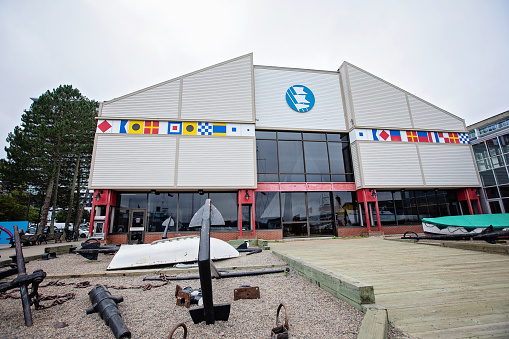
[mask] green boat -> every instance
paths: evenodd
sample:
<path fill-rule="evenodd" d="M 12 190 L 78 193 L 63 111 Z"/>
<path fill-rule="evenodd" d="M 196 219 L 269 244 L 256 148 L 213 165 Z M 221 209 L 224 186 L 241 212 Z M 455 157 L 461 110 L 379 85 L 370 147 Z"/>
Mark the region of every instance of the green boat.
<path fill-rule="evenodd" d="M 426 233 L 437 234 L 453 234 L 474 233 L 478 233 L 490 226 L 492 226 L 494 231 L 509 230 L 509 213 L 502 214 L 490 214 L 470 215 L 450 216 L 434 218 L 422 218 L 423 231 Z"/>

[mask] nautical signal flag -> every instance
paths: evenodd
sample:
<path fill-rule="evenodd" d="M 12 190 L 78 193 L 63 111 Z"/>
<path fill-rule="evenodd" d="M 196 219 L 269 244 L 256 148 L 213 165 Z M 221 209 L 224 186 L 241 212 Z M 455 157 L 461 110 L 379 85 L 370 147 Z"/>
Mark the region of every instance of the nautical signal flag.
<path fill-rule="evenodd" d="M 99 120 L 97 126 L 97 132 L 100 133 L 111 133 L 112 129 L 112 124 L 106 120 Z"/>
<path fill-rule="evenodd" d="M 226 124 L 220 124 L 214 123 L 213 126 L 213 135 L 226 135 Z"/>
<path fill-rule="evenodd" d="M 450 143 L 459 143 L 459 138 L 457 133 L 448 133 L 449 135 L 449 139 Z"/>
<path fill-rule="evenodd" d="M 406 131 L 407 136 L 407 140 L 410 142 L 418 142 L 418 136 L 416 131 Z"/>
<path fill-rule="evenodd" d="M 196 135 L 197 133 L 197 122 L 184 122 L 183 125 L 183 129 L 182 134 L 187 135 Z"/>
<path fill-rule="evenodd" d="M 143 134 L 143 121 L 129 121 L 129 128 L 128 133 L 133 134 Z"/>
<path fill-rule="evenodd" d="M 213 127 L 212 123 L 205 123 L 199 122 L 197 125 L 197 134 L 200 135 L 212 135 L 213 131 Z"/>
<path fill-rule="evenodd" d="M 144 134 L 159 134 L 159 121 L 145 121 Z"/>
<path fill-rule="evenodd" d="M 427 133 L 429 132 L 418 131 L 417 133 L 418 141 L 421 142 L 432 142 L 431 135 Z"/>
<path fill-rule="evenodd" d="M 168 122 L 168 134 L 182 134 L 182 123 L 180 122 Z"/>
<path fill-rule="evenodd" d="M 120 133 L 127 133 L 127 129 L 129 121 L 123 120 L 122 120 L 120 124 L 119 134 Z"/>

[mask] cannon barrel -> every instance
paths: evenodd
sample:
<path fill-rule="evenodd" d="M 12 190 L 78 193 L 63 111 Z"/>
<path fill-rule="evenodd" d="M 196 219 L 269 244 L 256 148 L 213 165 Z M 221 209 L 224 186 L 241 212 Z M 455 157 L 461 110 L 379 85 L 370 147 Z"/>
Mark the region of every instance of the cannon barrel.
<path fill-rule="evenodd" d="M 93 306 L 86 310 L 87 315 L 97 312 L 99 315 L 111 329 L 116 339 L 125 338 L 131 338 L 131 333 L 125 325 L 121 317 L 117 304 L 123 301 L 123 297 L 114 298 L 105 286 L 95 286 L 89 293 L 90 300 Z"/>

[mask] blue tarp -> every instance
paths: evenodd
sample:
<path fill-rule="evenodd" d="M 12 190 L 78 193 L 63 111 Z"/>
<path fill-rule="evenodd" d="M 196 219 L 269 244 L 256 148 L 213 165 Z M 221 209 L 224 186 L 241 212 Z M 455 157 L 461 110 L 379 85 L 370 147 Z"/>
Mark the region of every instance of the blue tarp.
<path fill-rule="evenodd" d="M 13 226 L 16 225 L 18 226 L 18 230 L 22 229 L 26 232 L 28 228 L 28 221 L 8 221 L 6 222 L 0 222 L 0 244 L 8 244 L 10 243 L 10 239 L 13 235 L 14 229 L 13 231 Z"/>

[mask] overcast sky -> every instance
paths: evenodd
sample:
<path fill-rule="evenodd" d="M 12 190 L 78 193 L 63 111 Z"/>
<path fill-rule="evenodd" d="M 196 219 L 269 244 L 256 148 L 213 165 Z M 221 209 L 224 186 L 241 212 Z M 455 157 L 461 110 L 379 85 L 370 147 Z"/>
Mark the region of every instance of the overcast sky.
<path fill-rule="evenodd" d="M 5 157 L 5 138 L 20 122 L 21 114 L 31 105 L 30 97 L 35 97 L 62 84 L 71 84 L 89 98 L 99 101 L 109 100 L 181 75 L 249 53 L 254 52 L 254 64 L 336 71 L 343 61 L 347 61 L 464 119 L 468 125 L 509 109 L 509 0 L 482 0 L 320 1 L 235 0 L 229 1 L 110 1 L 104 0 L 20 1 L 2 0 L 0 4 L 0 158 Z"/>

